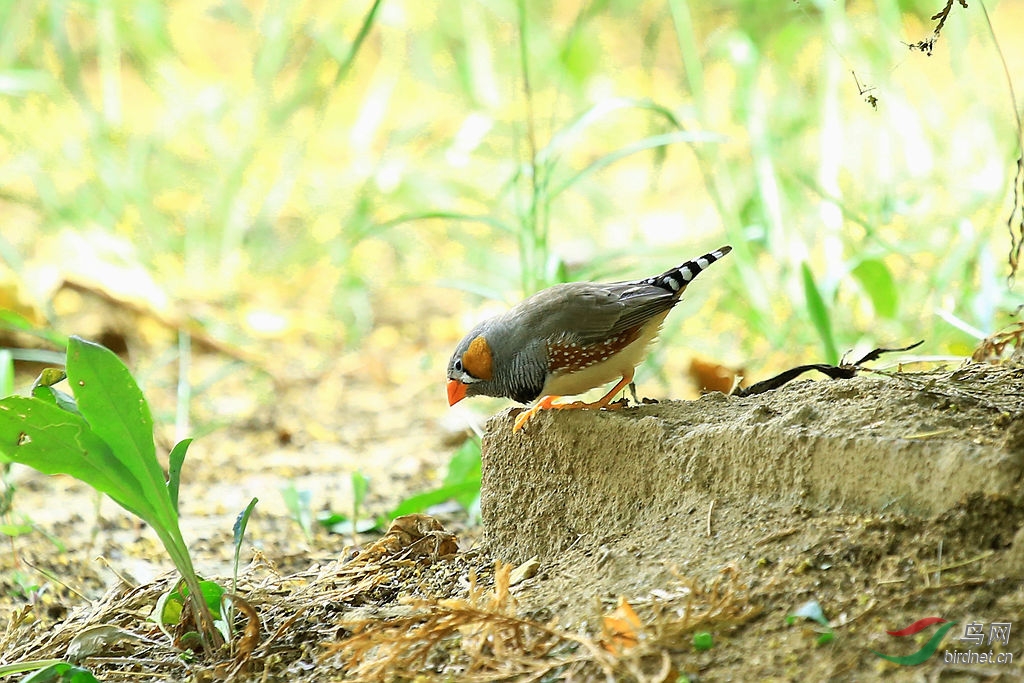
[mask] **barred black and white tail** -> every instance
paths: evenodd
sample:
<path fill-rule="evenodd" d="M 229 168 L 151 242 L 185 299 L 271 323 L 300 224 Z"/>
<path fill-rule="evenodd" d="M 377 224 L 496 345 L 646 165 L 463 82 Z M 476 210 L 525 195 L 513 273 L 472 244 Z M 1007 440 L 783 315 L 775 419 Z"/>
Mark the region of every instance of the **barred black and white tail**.
<path fill-rule="evenodd" d="M 643 280 L 642 284 L 656 286 L 677 294 L 681 292 L 700 273 L 714 263 L 722 258 L 733 249 L 727 245 L 692 260 L 688 261 L 657 276 Z"/>

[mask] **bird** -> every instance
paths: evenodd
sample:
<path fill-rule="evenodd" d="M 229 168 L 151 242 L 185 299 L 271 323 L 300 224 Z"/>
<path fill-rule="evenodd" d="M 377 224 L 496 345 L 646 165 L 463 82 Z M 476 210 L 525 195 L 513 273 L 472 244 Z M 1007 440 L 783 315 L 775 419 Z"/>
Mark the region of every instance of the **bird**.
<path fill-rule="evenodd" d="M 665 319 L 695 277 L 733 249 L 726 245 L 647 279 L 608 283 L 578 282 L 558 284 L 534 294 L 506 312 L 478 323 L 458 344 L 447 365 L 447 394 L 450 407 L 467 397 L 482 395 L 507 398 L 533 406 L 519 415 L 512 428 L 517 432 L 542 409 L 608 409 L 614 396 L 632 382 L 636 366 L 645 359 L 648 347 L 656 340 Z M 613 388 L 595 402 L 555 403 L 560 397 L 576 395 L 618 379 Z"/>

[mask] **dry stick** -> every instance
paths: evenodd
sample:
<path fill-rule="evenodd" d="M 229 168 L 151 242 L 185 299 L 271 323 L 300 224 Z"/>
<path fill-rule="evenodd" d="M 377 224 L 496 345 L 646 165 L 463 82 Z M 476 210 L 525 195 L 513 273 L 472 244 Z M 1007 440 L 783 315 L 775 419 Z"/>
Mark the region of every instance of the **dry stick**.
<path fill-rule="evenodd" d="M 62 586 L 75 595 L 84 601 L 88 602 L 90 600 L 87 597 L 67 583 L 61 580 L 54 574 L 35 565 L 24 558 L 20 558 L 23 563 L 49 580 Z M 121 575 L 114 572 L 129 588 L 134 587 L 124 579 Z"/>
<path fill-rule="evenodd" d="M 706 532 L 709 539 L 712 535 L 712 515 L 716 500 L 712 499 L 710 503 L 707 515 L 706 526 Z"/>
<path fill-rule="evenodd" d="M 790 527 L 769 535 L 757 541 L 752 544 L 756 547 L 768 544 L 769 543 L 786 538 L 798 532 L 800 528 L 796 527 Z"/>

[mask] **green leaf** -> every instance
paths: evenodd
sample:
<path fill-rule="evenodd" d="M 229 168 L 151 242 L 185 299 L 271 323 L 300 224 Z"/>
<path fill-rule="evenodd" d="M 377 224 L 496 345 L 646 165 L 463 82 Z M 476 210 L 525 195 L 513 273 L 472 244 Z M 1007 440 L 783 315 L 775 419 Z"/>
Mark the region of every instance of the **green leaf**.
<path fill-rule="evenodd" d="M 179 515 L 179 507 L 178 503 L 179 499 L 180 477 L 187 450 L 193 440 L 190 438 L 181 441 L 176 444 L 169 455 L 169 462 L 167 488 L 175 513 Z"/>
<path fill-rule="evenodd" d="M 48 666 L 22 679 L 21 683 L 100 683 L 89 670 L 63 662 L 59 662 Z"/>
<path fill-rule="evenodd" d="M 66 371 L 62 368 L 44 368 L 33 384 L 32 388 L 33 392 L 39 387 L 51 387 L 59 383 L 67 378 Z"/>
<path fill-rule="evenodd" d="M 451 499 L 459 499 L 471 494 L 478 495 L 480 487 L 480 477 L 474 479 L 470 478 L 457 483 L 440 487 L 436 489 L 408 497 L 400 502 L 398 506 L 389 513 L 389 517 L 393 519 L 403 515 L 424 511 L 431 506 L 446 502 Z"/>
<path fill-rule="evenodd" d="M 453 455 L 448 464 L 448 470 L 444 481 L 446 485 L 460 482 L 472 478 L 479 478 L 481 470 L 481 447 L 480 442 L 474 439 L 469 439 L 463 443 Z"/>
<path fill-rule="evenodd" d="M 29 334 L 46 341 L 58 347 L 62 347 L 66 345 L 67 339 L 58 333 L 48 330 L 40 330 L 30 321 L 23 315 L 7 309 L 0 309 L 0 329 L 9 329 Z"/>
<path fill-rule="evenodd" d="M 32 525 L 27 523 L 21 524 L 14 524 L 0 523 L 0 535 L 14 537 L 30 533 L 33 531 Z"/>
<path fill-rule="evenodd" d="M 899 294 L 893 277 L 890 271 L 883 261 L 876 259 L 864 259 L 851 271 L 871 300 L 873 308 L 878 316 L 891 319 L 895 318 L 898 308 L 898 300 Z"/>
<path fill-rule="evenodd" d="M 357 470 L 352 472 L 351 477 L 351 481 L 353 492 L 353 504 L 354 510 L 358 511 L 361 507 L 369 488 L 369 479 L 359 471 Z"/>
<path fill-rule="evenodd" d="M 33 397 L 50 404 L 77 415 L 80 415 L 75 401 L 73 397 L 49 385 L 39 385 L 32 388 L 32 394 Z"/>
<path fill-rule="evenodd" d="M 57 659 L 50 659 L 48 660 L 32 660 L 19 662 L 0 666 L 0 677 L 8 676 L 13 674 L 39 670 L 45 667 L 58 664 L 66 664 L 65 660 Z"/>
<path fill-rule="evenodd" d="M 317 521 L 319 525 L 334 534 L 341 534 L 366 533 L 374 530 L 383 531 L 387 520 L 382 518 L 374 519 L 367 518 L 358 520 L 355 524 L 347 515 L 328 511 L 323 511 L 318 514 Z"/>
<path fill-rule="evenodd" d="M 202 580 L 198 583 L 205 603 L 211 611 L 216 614 L 221 614 L 222 597 L 226 592 L 224 588 L 214 581 L 210 580 Z M 189 593 L 187 586 L 182 589 L 186 598 Z"/>
<path fill-rule="evenodd" d="M 307 540 L 312 540 L 312 514 L 310 509 L 312 492 L 308 490 L 300 490 L 295 487 L 294 482 L 289 482 L 288 485 L 278 488 L 291 518 L 299 524 Z"/>
<path fill-rule="evenodd" d="M 40 394 L 43 398 L 13 396 L 0 400 L 0 459 L 26 464 L 46 474 L 70 474 L 109 496 L 116 502 L 152 526 L 184 580 L 198 589 L 197 579 L 178 522 L 178 515 L 156 456 L 152 433 L 153 423 L 148 404 L 127 368 L 116 355 L 102 346 L 72 336 L 68 343 L 66 368 L 79 413 L 70 412 L 58 405 L 58 394 Z M 201 619 L 207 626 L 213 622 L 201 601 L 195 608 Z M 203 644 L 212 646 L 208 629 L 204 626 Z"/>
<path fill-rule="evenodd" d="M 118 503 L 144 520 L 150 521 L 149 503 L 138 487 L 131 471 L 115 458 L 107 444 L 93 432 L 83 418 L 39 399 L 11 396 L 0 400 L 0 458 L 32 467 L 46 474 L 67 474 L 77 478 L 108 495 Z"/>
<path fill-rule="evenodd" d="M 164 475 L 156 459 L 153 431 L 153 421 L 147 402 L 127 367 L 111 350 L 73 335 L 68 342 L 67 370 L 68 379 L 77 400 L 78 408 L 97 436 L 107 443 L 114 454 L 137 477 L 145 495 L 156 505 L 161 497 L 169 503 Z"/>
<path fill-rule="evenodd" d="M 466 482 L 476 482 L 476 488 L 469 487 L 465 493 L 455 497 L 462 507 L 468 509 L 479 495 L 479 483 L 481 479 L 481 443 L 475 439 L 471 439 L 464 442 L 453 455 L 448 465 L 448 470 L 443 485 L 447 487 L 462 484 Z"/>
<path fill-rule="evenodd" d="M 156 622 L 161 631 L 170 639 L 175 639 L 170 628 L 178 623 L 184 606 L 184 599 L 180 590 L 176 587 L 160 595 L 149 618 Z"/>
<path fill-rule="evenodd" d="M 834 339 L 831 324 L 829 311 L 823 299 L 808 265 L 804 261 L 801 265 L 801 270 L 807 309 L 812 322 L 816 329 L 823 344 L 827 363 L 835 365 L 839 360 L 839 356 Z"/>
<path fill-rule="evenodd" d="M 161 595 L 154 610 L 152 618 L 159 624 L 166 626 L 175 625 L 180 619 L 184 603 L 190 594 L 190 590 L 186 584 L 179 582 L 172 589 Z M 201 597 L 208 608 L 217 615 L 221 613 L 221 599 L 226 590 L 214 581 L 208 580 L 199 580 L 198 584 Z"/>
<path fill-rule="evenodd" d="M 253 497 L 247 506 L 238 516 L 233 526 L 234 564 L 234 569 L 233 576 L 237 578 L 240 555 L 241 545 L 248 522 L 256 505 L 259 498 Z"/>

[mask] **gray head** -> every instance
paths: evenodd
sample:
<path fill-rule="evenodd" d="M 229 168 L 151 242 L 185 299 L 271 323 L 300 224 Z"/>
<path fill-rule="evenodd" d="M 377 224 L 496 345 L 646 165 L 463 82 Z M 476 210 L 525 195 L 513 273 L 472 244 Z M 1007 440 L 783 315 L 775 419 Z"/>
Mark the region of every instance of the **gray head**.
<path fill-rule="evenodd" d="M 447 388 L 449 404 L 453 405 L 464 398 L 479 395 L 510 398 L 521 403 L 529 403 L 539 396 L 545 380 L 546 353 L 542 340 L 519 339 L 524 330 L 516 318 L 517 307 L 507 313 L 481 322 L 460 341 L 448 363 L 447 372 Z"/>

